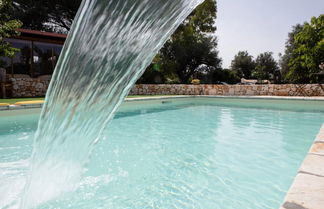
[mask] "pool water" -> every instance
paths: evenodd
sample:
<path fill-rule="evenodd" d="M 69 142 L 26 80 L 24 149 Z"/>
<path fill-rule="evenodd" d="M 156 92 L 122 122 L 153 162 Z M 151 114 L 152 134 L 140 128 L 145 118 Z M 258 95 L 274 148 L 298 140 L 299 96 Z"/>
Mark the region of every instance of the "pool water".
<path fill-rule="evenodd" d="M 317 101 L 297 101 L 191 98 L 187 99 L 177 99 L 131 102 L 124 104 L 107 129 L 101 141 L 97 144 L 85 169 L 83 178 L 77 190 L 41 205 L 37 208 L 53 208 L 153 209 L 177 208 L 190 209 L 255 209 L 278 208 L 291 184 L 299 166 L 324 120 L 324 103 Z M 14 208 L 16 201 L 23 189 L 32 147 L 33 135 L 36 129 L 39 110 L 5 111 L 0 113 L 0 208 Z"/>

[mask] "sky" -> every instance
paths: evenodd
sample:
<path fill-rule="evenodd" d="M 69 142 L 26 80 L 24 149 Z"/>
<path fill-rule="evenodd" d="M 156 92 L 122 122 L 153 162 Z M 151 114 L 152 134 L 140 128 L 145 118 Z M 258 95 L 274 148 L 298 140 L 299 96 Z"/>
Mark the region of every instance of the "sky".
<path fill-rule="evenodd" d="M 216 22 L 217 30 L 216 34 L 218 38 L 218 48 L 220 57 L 223 59 L 223 67 L 226 68 L 230 67 L 231 61 L 237 53 L 238 51 L 247 50 L 254 58 L 260 53 L 268 51 L 273 51 L 275 59 L 278 59 L 278 54 L 284 52 L 285 43 L 288 37 L 288 33 L 292 31 L 292 26 L 306 21 L 309 22 L 312 16 L 319 16 L 320 14 L 324 14 L 324 0 L 217 0 L 217 5 L 218 9 Z"/>

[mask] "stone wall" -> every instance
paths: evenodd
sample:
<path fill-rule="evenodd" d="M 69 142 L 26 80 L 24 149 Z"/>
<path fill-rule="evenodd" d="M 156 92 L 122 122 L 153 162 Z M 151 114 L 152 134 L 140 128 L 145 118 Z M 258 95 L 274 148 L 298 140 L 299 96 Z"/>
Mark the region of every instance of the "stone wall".
<path fill-rule="evenodd" d="M 25 75 L 14 75 L 14 77 L 10 78 L 12 89 L 12 97 L 38 97 L 45 96 L 48 86 L 50 82 L 51 76 L 41 76 L 37 78 L 30 78 L 29 76 Z"/>
<path fill-rule="evenodd" d="M 206 95 L 251 96 L 258 96 L 256 95 L 265 96 L 324 96 L 324 84 L 280 84 L 258 85 L 221 85 L 203 84 L 199 85 L 169 84 L 138 84 L 133 87 L 130 93 L 132 95 Z M 16 75 L 10 79 L 12 83 L 12 97 L 36 97 L 45 96 L 51 77 L 52 76 L 41 76 L 37 78 L 31 78 L 28 76 Z"/>
<path fill-rule="evenodd" d="M 132 95 L 208 95 L 249 96 L 258 96 L 256 95 L 265 96 L 324 96 L 324 84 L 280 84 L 258 85 L 204 85 L 206 84 L 198 85 L 188 85 L 176 84 L 172 85 L 164 84 L 156 85 L 142 84 L 138 84 L 133 87 L 130 93 Z"/>

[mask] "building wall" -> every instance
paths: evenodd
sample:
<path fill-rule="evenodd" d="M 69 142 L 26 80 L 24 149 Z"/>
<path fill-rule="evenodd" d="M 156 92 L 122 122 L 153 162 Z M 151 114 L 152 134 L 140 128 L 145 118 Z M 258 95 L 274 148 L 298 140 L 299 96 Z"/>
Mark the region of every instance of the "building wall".
<path fill-rule="evenodd" d="M 162 84 L 158 85 L 154 84 L 138 84 L 133 87 L 130 93 L 132 95 L 210 95 L 247 96 L 258 96 L 256 95 L 265 96 L 324 96 L 324 84 L 309 84 L 301 85 L 289 84 L 251 85 L 194 85 L 174 84 L 176 85 Z M 15 77 L 11 78 L 12 86 L 12 97 L 34 97 L 45 96 L 50 80 L 51 76 L 41 76 L 37 78 L 31 78 L 28 76 L 23 76 L 15 75 Z"/>

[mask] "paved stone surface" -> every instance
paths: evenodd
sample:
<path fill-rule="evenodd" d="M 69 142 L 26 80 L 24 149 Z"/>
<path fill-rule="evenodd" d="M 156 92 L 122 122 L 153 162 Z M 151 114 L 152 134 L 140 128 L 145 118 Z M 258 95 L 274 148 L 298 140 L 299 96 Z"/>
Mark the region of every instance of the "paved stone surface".
<path fill-rule="evenodd" d="M 314 143 L 311 148 L 310 151 L 310 153 L 321 154 L 323 154 L 324 156 L 324 143 L 318 142 L 320 143 Z"/>
<path fill-rule="evenodd" d="M 301 166 L 299 172 L 296 177 L 286 196 L 286 197 L 280 209 L 324 209 L 324 143 L 320 141 L 323 140 L 324 124 L 323 124 L 312 146 L 309 151 L 309 153 L 306 157 Z"/>
<path fill-rule="evenodd" d="M 289 202 L 285 202 L 282 208 L 283 209 L 283 208 L 288 209 L 308 209 L 302 206 L 297 204 L 298 203 Z"/>
<path fill-rule="evenodd" d="M 315 141 L 318 142 L 324 142 L 324 124 L 323 124 L 319 133 L 316 137 Z"/>
<path fill-rule="evenodd" d="M 300 173 L 306 173 L 312 175 L 320 176 L 324 177 L 324 155 L 320 155 L 308 154 L 299 170 Z M 323 206 L 324 208 L 324 205 Z"/>
<path fill-rule="evenodd" d="M 324 177 L 320 177 L 312 175 L 299 173 L 296 177 L 294 182 L 289 191 L 283 204 L 282 208 L 289 209 L 304 209 L 302 208 L 311 209 L 323 209 L 324 205 Z"/>

